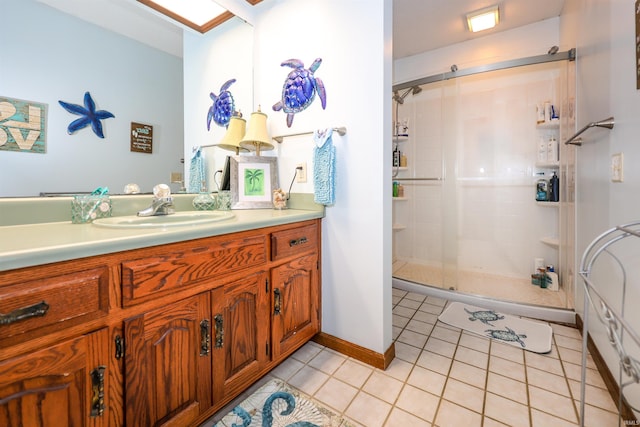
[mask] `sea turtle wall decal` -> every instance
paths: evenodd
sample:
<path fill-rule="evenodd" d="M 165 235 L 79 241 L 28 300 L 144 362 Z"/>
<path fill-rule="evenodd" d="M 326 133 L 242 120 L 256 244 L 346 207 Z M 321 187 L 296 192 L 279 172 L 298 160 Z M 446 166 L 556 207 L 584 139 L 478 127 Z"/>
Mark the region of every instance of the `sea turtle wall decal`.
<path fill-rule="evenodd" d="M 235 105 L 232 93 L 228 90 L 231 85 L 236 82 L 236 79 L 230 79 L 221 86 L 219 95 L 215 95 L 212 91 L 210 94 L 210 98 L 212 99 L 213 103 L 208 111 L 207 118 L 207 130 L 210 130 L 211 123 L 212 119 L 217 125 L 224 127 L 228 125 L 231 117 L 235 110 Z"/>
<path fill-rule="evenodd" d="M 281 66 L 287 66 L 294 69 L 288 75 L 283 86 L 282 95 L 281 100 L 275 103 L 272 107 L 274 111 L 284 111 L 287 115 L 287 126 L 291 127 L 293 120 L 295 114 L 301 112 L 311 105 L 317 93 L 321 101 L 322 108 L 326 109 L 326 92 L 323 81 L 314 75 L 315 71 L 321 66 L 322 58 L 317 58 L 308 69 L 304 69 L 304 63 L 298 59 L 290 59 L 281 63 Z"/>
<path fill-rule="evenodd" d="M 495 326 L 492 324 L 488 322 L 504 319 L 504 316 L 498 314 L 492 310 L 482 311 L 478 311 L 472 312 L 464 308 L 465 312 L 466 312 L 472 316 L 468 319 L 471 321 L 480 320 L 484 324 L 491 326 Z"/>
<path fill-rule="evenodd" d="M 518 334 L 513 330 L 505 325 L 505 330 L 494 330 L 490 329 L 485 331 L 489 338 L 497 339 L 502 341 L 511 342 L 518 342 L 524 349 L 526 346 L 525 342 L 521 339 L 525 339 L 528 337 L 524 334 Z"/>

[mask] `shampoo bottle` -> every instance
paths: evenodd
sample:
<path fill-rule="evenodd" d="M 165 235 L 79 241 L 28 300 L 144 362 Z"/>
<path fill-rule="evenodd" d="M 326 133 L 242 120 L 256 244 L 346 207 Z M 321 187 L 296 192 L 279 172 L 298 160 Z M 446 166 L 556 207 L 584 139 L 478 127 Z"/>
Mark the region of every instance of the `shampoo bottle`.
<path fill-rule="evenodd" d="M 552 177 L 550 178 L 549 185 L 549 201 L 554 202 L 558 202 L 559 200 L 559 179 L 554 170 Z"/>

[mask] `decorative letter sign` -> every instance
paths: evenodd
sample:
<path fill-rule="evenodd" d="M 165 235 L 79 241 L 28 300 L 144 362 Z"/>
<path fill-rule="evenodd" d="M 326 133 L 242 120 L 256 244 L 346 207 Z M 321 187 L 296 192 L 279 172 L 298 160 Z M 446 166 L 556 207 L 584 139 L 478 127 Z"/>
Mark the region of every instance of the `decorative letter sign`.
<path fill-rule="evenodd" d="M 4 97 L 0 97 L 0 150 L 42 153 L 46 153 L 46 113 L 47 105 L 33 102 Z"/>

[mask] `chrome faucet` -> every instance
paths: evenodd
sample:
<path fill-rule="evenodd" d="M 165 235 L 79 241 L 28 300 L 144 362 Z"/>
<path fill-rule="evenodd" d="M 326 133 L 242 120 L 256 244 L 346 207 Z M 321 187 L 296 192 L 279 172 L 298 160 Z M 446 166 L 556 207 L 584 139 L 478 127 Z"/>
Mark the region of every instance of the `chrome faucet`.
<path fill-rule="evenodd" d="M 151 216 L 169 215 L 175 213 L 175 210 L 169 186 L 165 184 L 158 184 L 153 189 L 154 197 L 151 206 L 138 212 L 137 215 L 142 217 Z"/>
<path fill-rule="evenodd" d="M 151 205 L 147 208 L 138 212 L 137 215 L 142 217 L 151 216 L 167 215 L 175 213 L 175 210 L 172 197 L 165 197 L 161 198 L 154 198 Z"/>

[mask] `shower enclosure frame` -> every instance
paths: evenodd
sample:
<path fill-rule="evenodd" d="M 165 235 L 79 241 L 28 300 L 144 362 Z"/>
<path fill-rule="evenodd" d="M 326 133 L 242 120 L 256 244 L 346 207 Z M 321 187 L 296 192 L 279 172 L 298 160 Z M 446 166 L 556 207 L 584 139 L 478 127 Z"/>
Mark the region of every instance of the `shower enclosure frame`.
<path fill-rule="evenodd" d="M 393 87 L 395 104 L 401 104 L 409 93 L 415 93 L 415 88 L 423 85 L 476 74 L 530 65 L 561 61 L 574 61 L 576 57 L 575 49 L 557 53 L 557 48 L 549 50 L 549 54 L 511 60 L 459 70 L 456 65 L 451 65 L 451 71 L 430 76 L 394 85 Z M 560 205 L 572 205 L 568 207 L 564 206 L 560 208 L 558 229 L 561 237 L 558 249 L 558 259 L 562 269 L 563 283 L 568 299 L 566 308 L 573 309 L 574 277 L 575 253 L 574 234 L 571 230 L 575 227 L 575 211 L 572 203 L 563 203 Z M 565 201 L 572 202 L 575 191 L 575 186 L 573 177 L 575 173 L 575 151 L 570 147 L 560 146 L 565 158 L 570 159 L 561 165 L 563 191 L 560 192 L 565 195 Z M 563 133 L 570 136 L 575 128 L 575 120 L 573 116 L 563 121 Z M 406 178 L 397 177 L 397 173 L 393 173 L 394 180 L 403 181 L 434 181 L 443 179 L 434 177 Z M 575 96 L 575 87 L 566 89 L 567 93 L 562 94 L 563 98 L 570 98 L 567 103 L 574 102 Z M 568 80 L 575 82 L 575 72 L 569 72 Z M 450 292 L 436 287 L 437 291 Z M 394 285 L 397 280 L 394 276 Z M 567 104 L 562 107 L 567 108 Z M 401 96 L 399 94 L 404 90 Z"/>

